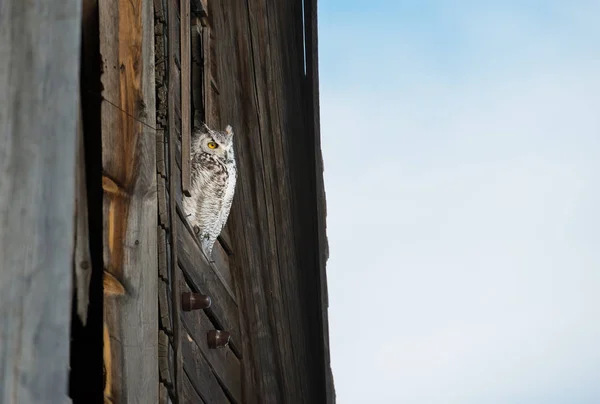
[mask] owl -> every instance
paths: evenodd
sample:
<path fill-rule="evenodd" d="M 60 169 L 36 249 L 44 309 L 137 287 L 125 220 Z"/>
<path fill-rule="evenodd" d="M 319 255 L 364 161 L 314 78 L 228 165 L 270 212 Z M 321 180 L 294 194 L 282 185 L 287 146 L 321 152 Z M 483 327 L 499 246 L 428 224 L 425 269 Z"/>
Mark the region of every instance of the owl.
<path fill-rule="evenodd" d="M 226 223 L 234 196 L 237 174 L 234 152 L 232 127 L 228 125 L 223 132 L 210 129 L 205 124 L 202 129 L 192 132 L 191 151 L 191 177 L 190 196 L 183 198 L 183 208 L 189 222 L 200 241 L 203 250 L 210 261 L 214 244 Z"/>

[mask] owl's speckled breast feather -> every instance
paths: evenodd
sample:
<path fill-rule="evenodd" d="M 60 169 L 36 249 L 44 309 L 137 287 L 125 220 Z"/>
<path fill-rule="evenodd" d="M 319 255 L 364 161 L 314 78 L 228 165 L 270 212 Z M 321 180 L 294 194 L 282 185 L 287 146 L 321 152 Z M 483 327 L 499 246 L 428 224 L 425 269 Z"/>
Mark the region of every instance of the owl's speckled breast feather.
<path fill-rule="evenodd" d="M 190 223 L 198 235 L 203 249 L 209 258 L 215 241 L 222 230 L 227 220 L 231 206 L 237 178 L 237 173 L 233 151 L 233 142 L 226 137 L 227 133 L 221 135 L 226 135 L 222 140 L 213 135 L 221 133 L 212 131 L 205 135 L 203 140 L 203 136 L 195 137 L 192 147 L 190 197 L 184 197 L 183 204 L 184 210 Z M 223 150 L 213 151 L 216 147 L 203 148 L 201 142 L 208 139 L 216 138 L 222 142 L 218 143 Z"/>

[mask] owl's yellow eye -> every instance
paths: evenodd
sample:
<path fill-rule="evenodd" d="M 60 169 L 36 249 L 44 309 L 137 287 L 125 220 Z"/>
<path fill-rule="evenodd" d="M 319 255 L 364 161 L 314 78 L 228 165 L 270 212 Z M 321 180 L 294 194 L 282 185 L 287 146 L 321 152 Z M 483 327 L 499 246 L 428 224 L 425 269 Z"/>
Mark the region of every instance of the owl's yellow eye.
<path fill-rule="evenodd" d="M 213 149 L 215 149 L 219 146 L 214 142 L 208 142 L 207 144 L 208 148 Z"/>

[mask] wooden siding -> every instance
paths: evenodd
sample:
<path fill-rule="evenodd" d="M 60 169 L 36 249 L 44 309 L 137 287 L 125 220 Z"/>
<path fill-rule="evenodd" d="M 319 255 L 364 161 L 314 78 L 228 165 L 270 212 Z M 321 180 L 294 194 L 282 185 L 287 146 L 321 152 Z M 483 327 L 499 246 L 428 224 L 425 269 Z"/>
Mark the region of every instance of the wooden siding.
<path fill-rule="evenodd" d="M 313 199 L 312 212 L 314 219 L 314 227 L 304 240 L 308 243 L 305 250 L 314 252 L 313 261 L 314 274 L 309 274 L 308 283 L 314 286 L 314 295 L 320 296 L 315 301 L 314 311 L 320 312 L 320 321 L 315 322 L 313 333 L 318 340 L 315 341 L 318 360 L 315 367 L 320 370 L 314 374 L 315 380 L 325 395 L 323 399 L 325 403 L 335 403 L 335 392 L 332 372 L 330 363 L 328 304 L 328 295 L 326 269 L 326 265 L 329 255 L 329 249 L 326 231 L 326 200 L 323 173 L 323 159 L 321 150 L 320 121 L 319 74 L 318 63 L 318 35 L 317 0 L 304 0 L 307 95 L 308 131 L 311 135 L 308 140 L 309 144 L 308 154 L 311 159 L 310 171 L 315 170 L 311 174 L 314 184 L 311 193 Z"/>
<path fill-rule="evenodd" d="M 164 46 L 164 56 L 157 59 L 157 88 L 159 129 L 165 129 L 165 138 L 156 141 L 165 147 L 157 159 L 164 158 L 166 173 L 159 170 L 159 207 L 164 205 L 164 223 L 159 209 L 161 228 L 165 233 L 168 267 L 164 293 L 198 292 L 212 297 L 212 306 L 204 310 L 180 313 L 166 303 L 161 306 L 161 328 L 169 338 L 175 357 L 181 354 L 182 370 L 164 374 L 176 374 L 175 381 L 164 381 L 172 397 L 177 396 L 182 403 L 274 403 L 335 402 L 329 363 L 325 274 L 326 249 L 324 199 L 318 125 L 318 83 L 316 53 L 316 4 L 299 1 L 271 2 L 265 1 L 213 2 L 200 15 L 193 15 L 189 28 L 190 38 L 184 38 L 180 15 L 168 15 L 170 10 L 180 13 L 179 0 L 155 0 L 156 47 Z M 234 129 L 240 176 L 229 223 L 215 246 L 212 262 L 203 254 L 182 210 L 184 172 L 189 153 L 183 128 L 188 124 L 198 127 L 203 121 L 220 130 L 230 123 Z M 232 337 L 228 347 L 216 350 L 208 349 L 206 335 L 211 328 L 229 331 Z M 192 56 L 186 56 L 180 45 L 190 39 Z M 307 56 L 304 52 L 303 37 L 306 28 L 314 30 L 307 37 Z M 190 95 L 182 83 L 189 76 L 191 80 Z M 191 111 L 182 115 L 191 97 Z M 303 23 L 302 8 L 306 7 L 307 22 Z M 181 366 L 173 361 L 167 364 L 175 370 Z M 170 335 L 166 326 L 171 324 L 175 327 Z"/>
<path fill-rule="evenodd" d="M 159 220 L 159 255 L 159 294 L 160 328 L 162 339 L 160 359 L 161 377 L 161 391 L 167 391 L 171 400 L 183 403 L 241 403 L 241 349 L 237 306 L 227 251 L 218 242 L 215 248 L 215 262 L 210 262 L 204 255 L 182 211 L 182 199 L 187 176 L 181 174 L 189 160 L 189 146 L 185 144 L 187 128 L 200 125 L 205 119 L 204 75 L 206 62 L 202 46 L 205 42 L 200 35 L 208 30 L 198 28 L 198 15 L 189 15 L 186 21 L 187 5 L 177 0 L 155 0 L 155 35 L 157 79 L 157 160 L 165 163 L 157 165 Z M 179 300 L 182 292 L 200 292 L 211 297 L 213 305 L 204 311 L 181 312 Z M 227 330 L 233 334 L 230 345 L 222 349 L 209 349 L 206 334 L 213 329 Z M 198 11 L 207 10 L 196 5 L 192 9 Z M 185 51 L 189 43 L 190 52 Z"/>
<path fill-rule="evenodd" d="M 283 1 L 247 0 L 242 2 L 226 1 L 209 3 L 209 21 L 213 36 L 214 58 L 219 94 L 214 102 L 219 114 L 213 125 L 220 127 L 230 123 L 234 127 L 237 158 L 240 175 L 228 227 L 231 238 L 233 275 L 240 312 L 242 347 L 244 354 L 244 403 L 318 403 L 334 401 L 328 353 L 327 317 L 324 259 L 321 252 L 326 246 L 324 227 L 324 196 L 321 191 L 322 171 L 317 170 L 316 159 L 320 161 L 317 105 L 318 88 L 316 59 L 312 56 L 310 78 L 304 73 L 305 53 L 303 47 L 303 35 L 307 26 L 311 30 L 310 51 L 316 56 L 316 2 L 306 3 L 306 28 L 302 17 L 304 1 L 296 0 Z"/>
<path fill-rule="evenodd" d="M 67 397 L 74 241 L 75 175 L 79 92 L 78 87 L 81 17 L 81 2 L 73 0 L 55 1 L 51 7 L 35 6 L 21 0 L 7 0 L 0 4 L 0 87 L 3 93 L 0 99 L 0 167 L 2 178 L 0 182 L 0 403 L 66 403 L 70 401 Z"/>
<path fill-rule="evenodd" d="M 124 285 L 126 292 L 124 296 L 105 299 L 105 319 L 110 333 L 112 358 L 109 370 L 113 380 L 111 396 L 115 403 L 158 403 L 158 299 L 157 206 L 154 49 L 152 3 L 144 1 L 103 0 L 99 2 L 100 50 L 102 57 L 102 163 L 104 192 L 104 262 L 107 270 Z"/>
<path fill-rule="evenodd" d="M 21 1 L 9 0 L 0 19 L 0 83 L 9 90 L 0 107 L 0 165 L 9 176 L 0 186 L 0 216 L 7 225 L 0 228 L 0 265 L 9 269 L 0 272 L 0 301 L 8 315 L 0 317 L 0 402 L 66 402 L 69 318 L 73 278 L 78 286 L 75 311 L 84 322 L 89 298 L 88 325 L 100 321 L 102 268 L 124 285 L 125 295 L 106 297 L 104 311 L 111 348 L 107 371 L 112 381 L 110 398 L 116 403 L 333 403 L 335 399 L 329 363 L 327 316 L 325 210 L 319 137 L 316 0 L 225 0 L 208 4 L 207 0 L 91 0 L 84 3 L 99 17 L 84 38 L 84 95 L 97 100 L 85 102 L 85 156 L 76 169 L 77 76 L 81 17 L 80 2 L 60 0 L 51 11 L 26 8 Z M 216 243 L 212 257 L 205 256 L 182 210 L 182 198 L 189 185 L 189 131 L 204 122 L 217 129 L 233 125 L 240 175 L 230 221 Z M 94 357 L 94 326 L 75 336 L 74 381 L 100 378 L 100 351 L 87 370 L 83 362 Z M 213 304 L 205 310 L 182 311 L 181 292 L 210 295 Z M 227 330 L 232 336 L 228 346 L 212 350 L 206 337 L 216 330 Z M 97 382 L 91 380 L 76 387 L 80 401 L 97 394 L 83 391 Z M 84 184 L 87 179 L 90 228 L 86 229 Z M 47 34 L 33 39 L 26 31 L 33 23 Z M 90 283 L 88 260 L 95 261 L 89 296 L 84 291 Z M 91 175 L 84 179 L 82 167 L 89 162 Z M 47 89 L 40 100 L 37 88 Z M 11 210 L 22 205 L 20 216 Z"/>
<path fill-rule="evenodd" d="M 168 68 L 174 64 L 174 56 L 168 52 L 169 47 L 174 45 L 168 42 L 169 17 L 166 1 L 154 0 L 155 35 L 156 95 L 156 123 L 157 127 L 156 136 L 157 169 L 158 227 L 158 260 L 159 346 L 158 364 L 160 373 L 159 390 L 159 403 L 164 404 L 173 402 L 177 392 L 176 379 L 177 361 L 175 355 L 175 341 L 179 336 L 178 332 L 179 324 L 173 314 L 175 299 L 173 283 L 173 251 L 172 247 L 173 239 L 171 220 L 171 175 L 170 163 L 171 159 L 168 135 L 175 123 L 172 118 L 170 122 L 168 117 L 174 114 L 175 104 L 170 101 L 169 92 L 175 90 L 174 86 L 169 86 L 170 76 L 173 72 Z M 175 33 L 172 26 L 170 33 Z"/>
<path fill-rule="evenodd" d="M 76 157 L 77 161 L 76 170 L 76 195 L 75 218 L 76 222 L 75 229 L 75 240 L 73 264 L 75 277 L 74 276 L 74 283 L 76 311 L 84 327 L 87 321 L 87 317 L 89 301 L 89 291 L 92 272 L 91 267 L 92 260 L 89 245 L 90 240 L 89 235 L 88 210 L 85 157 L 84 138 L 81 105 L 79 109 L 77 129 L 77 146 Z"/>

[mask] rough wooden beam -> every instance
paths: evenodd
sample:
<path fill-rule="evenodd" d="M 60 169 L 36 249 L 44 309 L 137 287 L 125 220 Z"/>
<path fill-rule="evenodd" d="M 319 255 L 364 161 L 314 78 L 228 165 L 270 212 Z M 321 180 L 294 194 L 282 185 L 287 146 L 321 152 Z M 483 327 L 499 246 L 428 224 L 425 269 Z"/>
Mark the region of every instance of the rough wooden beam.
<path fill-rule="evenodd" d="M 181 53 L 178 39 L 181 31 L 176 30 L 178 22 L 178 5 L 177 0 L 167 0 L 168 28 L 168 126 L 169 164 L 169 208 L 171 224 L 170 232 L 171 238 L 171 286 L 173 333 L 174 368 L 174 390 L 177 401 L 182 390 L 182 384 L 183 362 L 181 350 L 180 301 L 180 288 L 179 271 L 177 267 L 178 257 L 177 239 L 178 227 L 174 222 L 177 215 L 176 210 L 176 189 L 181 187 L 181 174 L 176 169 L 176 147 L 178 138 L 177 133 L 180 128 L 178 119 L 183 119 L 181 115 L 177 116 L 178 107 L 181 107 L 181 89 L 179 85 L 181 79 L 180 70 L 177 64 L 177 57 Z"/>
<path fill-rule="evenodd" d="M 159 313 L 160 321 L 160 325 L 162 329 L 169 335 L 173 335 L 172 320 L 171 309 L 171 305 L 168 299 L 170 294 L 166 281 L 159 279 L 158 286 Z"/>
<path fill-rule="evenodd" d="M 226 286 L 229 290 L 235 291 L 235 285 L 233 281 L 229 256 L 221 244 L 220 240 L 214 243 L 213 252 L 214 266 L 222 277 Z"/>
<path fill-rule="evenodd" d="M 157 361 L 158 315 L 157 292 L 158 267 L 157 246 L 157 205 L 154 58 L 154 43 L 152 2 L 140 0 L 101 0 L 99 4 L 100 34 L 100 52 L 102 56 L 102 69 L 103 101 L 101 106 L 102 150 L 102 167 L 106 182 L 114 192 L 105 192 L 103 204 L 104 236 L 104 262 L 108 270 L 125 286 L 126 294 L 119 299 L 110 299 L 105 302 L 106 318 L 112 344 L 112 395 L 115 403 L 157 403 L 159 382 Z"/>
<path fill-rule="evenodd" d="M 180 42 L 181 64 L 181 110 L 182 122 L 181 137 L 182 147 L 181 172 L 182 191 L 185 196 L 191 196 L 190 192 L 191 184 L 191 153 L 191 126 L 192 122 L 191 105 L 191 59 L 190 4 L 190 0 L 180 0 Z"/>
<path fill-rule="evenodd" d="M 13 404 L 28 403 L 67 402 L 72 286 L 72 267 L 74 234 L 76 127 L 78 117 L 81 2 L 77 0 L 56 0 L 51 6 L 19 0 L 7 0 L 0 3 L 0 132 L 0 313 L 0 402 Z"/>
<path fill-rule="evenodd" d="M 220 384 L 232 401 L 243 404 L 242 393 L 241 363 L 229 345 L 221 349 L 210 349 L 207 342 L 207 335 L 210 330 L 219 329 L 211 321 L 204 310 L 193 310 L 188 312 L 182 312 L 182 324 L 185 330 L 196 343 L 202 355 L 208 362 L 209 368 L 218 380 Z M 187 285 L 183 284 L 182 291 L 190 292 L 191 290 Z M 200 389 L 204 386 L 200 385 L 195 387 Z"/>
<path fill-rule="evenodd" d="M 212 105 L 211 73 L 211 48 L 210 27 L 204 25 L 201 30 L 202 34 L 202 45 L 203 67 L 203 76 L 204 104 L 204 122 L 210 127 L 214 126 L 213 118 L 211 117 Z"/>
<path fill-rule="evenodd" d="M 168 203 L 167 205 L 168 195 L 166 189 L 166 179 L 158 174 L 157 179 L 157 187 L 158 209 L 158 213 L 159 217 L 158 222 L 164 229 L 169 229 L 170 225 L 169 216 Z"/>
<path fill-rule="evenodd" d="M 168 252 L 167 237 L 165 229 L 159 227 L 158 232 L 158 244 L 157 248 L 159 261 L 159 277 L 166 281 L 168 280 Z"/>
<path fill-rule="evenodd" d="M 183 384 L 182 395 L 180 402 L 180 404 L 204 404 L 206 403 L 198 394 L 197 390 L 193 387 L 192 383 L 187 375 L 188 374 L 184 374 Z"/>
<path fill-rule="evenodd" d="M 326 269 L 329 252 L 326 230 L 326 200 L 323 175 L 323 164 L 321 148 L 319 93 L 318 42 L 318 14 L 317 0 L 304 0 L 304 24 L 306 48 L 305 56 L 306 60 L 307 94 L 308 129 L 314 139 L 314 166 L 315 174 L 314 178 L 315 183 L 316 225 L 316 242 L 313 249 L 317 251 L 317 263 L 319 275 L 319 310 L 321 314 L 321 320 L 318 329 L 322 345 L 319 353 L 322 358 L 321 367 L 321 373 L 317 376 L 321 379 L 324 390 L 323 403 L 330 404 L 335 404 L 335 391 L 330 361 L 328 308 L 328 295 Z"/>
<path fill-rule="evenodd" d="M 163 129 L 157 129 L 156 133 L 157 161 L 157 173 L 164 178 L 168 177 L 167 176 L 166 166 L 165 145 L 165 134 Z"/>
<path fill-rule="evenodd" d="M 192 59 L 191 68 L 191 79 L 193 126 L 194 129 L 198 128 L 202 126 L 203 118 L 204 114 L 203 109 L 203 87 L 202 72 L 203 68 L 202 61 L 202 29 L 199 21 L 196 21 L 192 28 L 191 43 L 191 55 Z"/>
<path fill-rule="evenodd" d="M 213 303 L 207 312 L 212 313 L 223 329 L 231 332 L 232 336 L 231 346 L 239 352 L 241 350 L 240 343 L 240 335 L 238 313 L 238 307 L 233 294 L 227 287 L 220 273 L 210 265 L 206 257 L 201 251 L 191 232 L 188 230 L 181 217 L 177 217 L 177 222 L 172 225 L 178 228 L 177 236 L 178 248 L 178 261 L 195 292 L 200 292 L 213 298 Z"/>
<path fill-rule="evenodd" d="M 92 271 L 91 264 L 92 263 L 89 246 L 89 234 L 88 217 L 85 157 L 83 127 L 81 112 L 81 107 L 79 107 L 79 114 L 77 128 L 77 156 L 76 179 L 76 198 L 75 219 L 76 223 L 75 236 L 75 245 L 73 261 L 73 265 L 75 277 L 76 309 L 77 313 L 80 318 L 83 325 L 86 325 L 89 299 L 89 290 Z"/>
<path fill-rule="evenodd" d="M 166 333 L 162 331 L 159 331 L 158 346 L 158 362 L 159 372 L 161 380 L 166 386 L 171 387 L 173 383 L 173 379 L 171 369 L 169 362 L 169 339 Z"/>
<path fill-rule="evenodd" d="M 182 331 L 182 344 L 181 348 L 183 352 L 185 372 L 189 378 L 191 384 L 198 387 L 198 393 L 206 403 L 231 403 L 222 388 L 213 372 L 211 371 L 210 366 L 193 339 L 184 328 Z M 192 403 L 183 398 L 182 403 Z"/>
<path fill-rule="evenodd" d="M 244 403 L 284 403 L 300 396 L 305 402 L 330 402 L 330 380 L 323 370 L 328 367 L 327 332 L 322 322 L 327 320 L 322 310 L 326 310 L 326 289 L 322 287 L 324 268 L 320 266 L 323 246 L 322 221 L 316 219 L 320 195 L 316 190 L 319 185 L 315 169 L 317 128 L 313 123 L 313 96 L 318 97 L 318 92 L 309 93 L 309 86 L 318 89 L 318 82 L 313 80 L 313 68 L 309 84 L 305 70 L 304 32 L 310 28 L 315 35 L 305 41 L 316 41 L 316 4 L 311 0 L 304 17 L 311 21 L 305 28 L 302 14 L 304 5 L 301 1 L 279 2 L 255 0 L 233 4 L 211 3 L 211 29 L 214 33 L 212 70 L 218 80 L 220 94 L 214 101 L 221 116 L 238 129 L 236 140 L 236 153 L 239 170 L 238 184 L 229 223 L 232 246 L 232 268 L 240 311 L 240 326 L 244 351 Z"/>
<path fill-rule="evenodd" d="M 159 399 L 158 404 L 168 404 L 170 400 L 169 399 L 168 394 L 168 390 L 162 382 L 159 385 Z"/>

